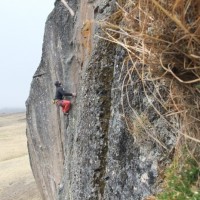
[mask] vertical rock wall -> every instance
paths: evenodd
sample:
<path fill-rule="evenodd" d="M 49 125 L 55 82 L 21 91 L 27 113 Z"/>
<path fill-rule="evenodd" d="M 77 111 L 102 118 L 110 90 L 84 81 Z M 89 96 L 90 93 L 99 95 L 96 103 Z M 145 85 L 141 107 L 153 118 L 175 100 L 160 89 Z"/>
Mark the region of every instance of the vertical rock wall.
<path fill-rule="evenodd" d="M 122 89 L 122 85 L 125 74 L 122 64 L 126 55 L 124 51 L 113 44 L 98 37 L 102 33 L 95 21 L 109 16 L 116 8 L 114 0 L 107 0 L 103 1 L 97 0 L 92 1 L 86 0 L 79 1 L 75 0 L 69 0 L 68 4 L 76 13 L 73 18 L 62 2 L 56 0 L 54 9 L 47 19 L 44 38 L 42 60 L 33 78 L 29 97 L 27 101 L 27 135 L 31 166 L 37 183 L 44 200 L 67 199 L 81 200 L 85 199 L 92 200 L 98 199 L 115 200 L 139 200 L 157 191 L 155 185 L 158 175 L 158 163 L 166 151 L 153 140 L 147 138 L 141 142 L 135 140 L 134 134 L 128 129 L 124 119 L 124 112 L 131 114 L 128 101 Z M 139 113 L 148 113 L 147 118 L 156 126 L 156 132 L 163 141 L 164 146 L 170 149 L 175 141 L 175 137 L 170 128 L 163 125 L 159 116 L 148 107 L 146 98 L 140 84 L 137 84 L 137 74 L 131 74 L 133 82 L 128 93 L 133 108 Z M 54 97 L 55 90 L 54 83 L 57 79 L 61 81 L 68 92 L 77 92 L 77 99 L 71 99 L 73 105 L 68 119 L 64 117 L 61 111 L 51 102 Z M 168 140 L 164 140 L 166 135 L 172 142 L 168 145 Z M 66 130 L 66 123 L 69 124 Z M 134 93 L 131 92 L 134 87 Z"/>

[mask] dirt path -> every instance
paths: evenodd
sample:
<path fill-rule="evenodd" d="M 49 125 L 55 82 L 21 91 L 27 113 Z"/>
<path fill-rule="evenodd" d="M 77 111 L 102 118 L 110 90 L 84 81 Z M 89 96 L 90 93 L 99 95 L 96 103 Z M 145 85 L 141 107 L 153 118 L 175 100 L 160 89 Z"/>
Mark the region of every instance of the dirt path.
<path fill-rule="evenodd" d="M 28 155 L 27 148 L 27 142 L 25 133 L 25 129 L 26 124 L 25 119 L 25 113 L 20 113 L 16 114 L 2 115 L 0 117 L 0 200 L 41 200 L 41 198 L 37 188 L 30 168 Z"/>

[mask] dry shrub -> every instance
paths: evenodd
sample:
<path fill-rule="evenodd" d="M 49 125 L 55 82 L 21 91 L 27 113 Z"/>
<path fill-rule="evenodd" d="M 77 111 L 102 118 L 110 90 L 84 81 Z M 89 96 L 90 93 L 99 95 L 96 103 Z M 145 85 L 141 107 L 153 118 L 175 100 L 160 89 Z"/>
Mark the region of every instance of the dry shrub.
<path fill-rule="evenodd" d="M 178 134 L 177 138 L 177 148 L 185 144 L 189 152 L 195 159 L 200 160 L 200 150 L 197 149 L 200 147 L 200 135 L 199 131 L 200 123 L 200 66 L 200 1 L 192 0 L 129 0 L 125 1 L 119 1 L 118 5 L 118 11 L 104 21 L 100 22 L 106 35 L 105 39 L 123 47 L 127 52 L 127 56 L 124 62 L 124 67 L 127 71 L 123 81 L 122 90 L 125 94 L 128 93 L 128 85 L 134 85 L 131 74 L 136 73 L 143 86 L 144 92 L 149 103 L 159 116 Z M 130 102 L 129 107 L 131 108 L 139 123 L 148 134 L 148 129 L 141 120 L 138 120 L 139 113 L 136 113 Z M 168 97 L 165 98 L 159 88 L 160 83 L 164 81 L 167 88 Z M 134 123 L 130 126 L 130 116 L 127 117 L 124 108 L 125 119 L 130 130 L 134 131 Z M 160 106 L 164 112 L 160 111 L 156 105 L 152 102 L 152 98 L 156 99 Z M 154 92 L 152 95 L 148 82 L 154 85 Z M 179 123 L 175 125 L 169 120 L 173 118 L 177 119 Z M 127 94 L 128 103 L 131 101 Z M 159 144 L 158 138 L 154 138 Z M 162 140 L 160 143 L 163 146 Z"/>

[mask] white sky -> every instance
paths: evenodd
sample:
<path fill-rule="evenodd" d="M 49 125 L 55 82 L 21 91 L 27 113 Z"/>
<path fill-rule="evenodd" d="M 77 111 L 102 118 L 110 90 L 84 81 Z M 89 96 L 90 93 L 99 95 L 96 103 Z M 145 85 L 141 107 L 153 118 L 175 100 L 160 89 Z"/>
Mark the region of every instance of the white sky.
<path fill-rule="evenodd" d="M 42 47 L 45 23 L 48 16 L 53 9 L 54 5 L 54 0 L 0 0 L 0 75 L 0 108 L 21 108 L 25 107 L 25 102 L 28 97 L 30 88 L 30 84 L 33 76 L 40 62 L 42 51 Z"/>

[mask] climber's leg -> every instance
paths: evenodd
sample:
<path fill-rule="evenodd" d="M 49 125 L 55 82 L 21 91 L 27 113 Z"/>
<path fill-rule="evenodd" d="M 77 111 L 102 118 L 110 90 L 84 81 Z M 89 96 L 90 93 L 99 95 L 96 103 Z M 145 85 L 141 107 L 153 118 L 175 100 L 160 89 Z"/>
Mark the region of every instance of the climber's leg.
<path fill-rule="evenodd" d="M 71 102 L 67 100 L 63 100 L 62 103 L 62 110 L 64 114 L 69 112 L 70 108 Z"/>
<path fill-rule="evenodd" d="M 57 106 L 61 106 L 62 108 L 62 100 L 57 100 L 56 103 Z"/>

